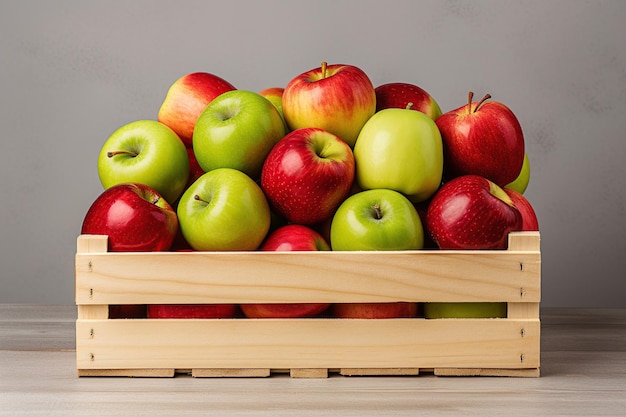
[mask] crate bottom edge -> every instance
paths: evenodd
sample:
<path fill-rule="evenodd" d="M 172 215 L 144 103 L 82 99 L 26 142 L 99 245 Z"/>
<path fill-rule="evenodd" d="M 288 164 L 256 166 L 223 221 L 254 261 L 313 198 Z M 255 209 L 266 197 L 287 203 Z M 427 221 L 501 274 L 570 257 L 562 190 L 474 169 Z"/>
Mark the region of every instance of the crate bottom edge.
<path fill-rule="evenodd" d="M 270 377 L 274 375 L 287 374 L 292 378 L 327 378 L 332 375 L 336 375 L 348 377 L 369 376 L 415 376 L 428 375 L 442 377 L 540 377 L 540 368 L 458 368 L 448 367 L 446 368 L 315 368 L 293 368 L 281 369 L 259 368 L 203 368 L 183 369 L 161 368 L 111 369 L 77 369 L 77 377 L 173 377 L 186 375 L 198 378 L 217 378 L 242 377 L 247 378 Z"/>

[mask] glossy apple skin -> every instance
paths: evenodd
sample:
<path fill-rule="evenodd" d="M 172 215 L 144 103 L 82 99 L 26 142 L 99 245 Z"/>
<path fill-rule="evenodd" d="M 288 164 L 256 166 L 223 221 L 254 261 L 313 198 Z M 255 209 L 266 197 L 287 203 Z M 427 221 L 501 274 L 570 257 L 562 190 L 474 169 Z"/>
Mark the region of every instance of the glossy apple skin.
<path fill-rule="evenodd" d="M 109 250 L 114 252 L 145 251 L 168 251 L 172 245 L 178 229 L 178 221 L 176 213 L 166 200 L 148 186 L 141 184 L 119 184 L 103 191 L 92 204 L 85 215 L 82 225 L 81 234 L 87 234 L 108 235 L 108 242 Z"/>
<path fill-rule="evenodd" d="M 474 102 L 445 113 L 435 121 L 439 129 L 443 140 L 444 150 L 445 171 L 444 176 L 448 180 L 458 176 L 472 174 L 483 176 L 502 187 L 515 180 L 518 176 L 522 167 L 525 151 L 524 138 L 521 126 L 515 114 L 504 104 L 494 101 L 486 101 L 476 109 L 479 102 Z"/>
<path fill-rule="evenodd" d="M 349 197 L 340 205 L 333 217 L 330 232 L 330 246 L 335 251 L 374 250 L 409 250 L 422 249 L 424 240 L 422 223 L 416 209 L 406 197 L 396 191 L 385 189 L 374 189 L 360 192 Z M 376 205 L 380 210 L 380 216 L 376 215 Z"/>
<path fill-rule="evenodd" d="M 366 189 L 388 188 L 400 192 L 414 202 L 424 201 L 432 196 L 440 186 L 443 172 L 444 162 L 442 138 L 434 121 L 423 113 L 411 110 L 391 108 L 379 111 L 368 120 L 363 127 L 354 146 L 354 155 L 356 163 L 356 181 L 361 188 Z"/>
<path fill-rule="evenodd" d="M 280 114 L 284 121 L 283 109 L 282 104 L 282 98 L 284 91 L 284 87 L 270 87 L 259 91 L 259 94 L 267 99 L 276 107 Z"/>
<path fill-rule="evenodd" d="M 483 177 L 476 175 L 465 175 L 444 183 L 432 199 L 428 207 L 427 216 L 427 227 L 433 239 L 441 249 L 506 249 L 510 232 L 522 230 L 522 216 L 504 190 L 492 182 Z"/>
<path fill-rule="evenodd" d="M 352 151 L 348 145 L 336 135 L 318 128 L 305 128 L 292 131 L 276 144 L 267 157 L 264 163 L 261 176 L 261 186 L 273 209 L 290 222 L 309 225 L 321 222 L 330 217 L 348 194 L 354 179 L 355 163 Z"/>
<path fill-rule="evenodd" d="M 147 306 L 147 318 L 156 319 L 207 319 L 230 318 L 234 317 L 238 307 L 234 304 L 152 304 Z"/>
<path fill-rule="evenodd" d="M 330 250 L 330 246 L 327 242 L 318 232 L 311 228 L 303 225 L 295 224 L 289 224 L 284 226 L 280 227 L 269 234 L 259 249 L 263 251 L 307 251 Z"/>
<path fill-rule="evenodd" d="M 311 251 L 330 250 L 330 247 L 321 235 L 314 230 L 306 226 L 294 224 L 290 224 L 279 228 L 269 235 L 266 240 L 260 248 L 263 251 Z M 282 304 L 276 303 L 274 304 L 242 304 L 241 309 L 245 316 L 249 318 L 284 318 L 307 317 L 318 315 L 327 309 L 331 303 L 286 303 Z"/>
<path fill-rule="evenodd" d="M 494 302 L 477 302 L 459 303 L 438 302 L 434 303 L 424 303 L 424 316 L 428 319 L 451 318 L 505 318 L 507 315 L 507 307 L 506 303 Z"/>
<path fill-rule="evenodd" d="M 200 166 L 195 156 L 195 154 L 192 148 L 186 148 L 188 156 L 189 162 L 189 173 L 186 189 L 201 176 L 206 172 L 200 167 Z"/>
<path fill-rule="evenodd" d="M 504 190 L 511 199 L 516 208 L 519 210 L 522 217 L 522 222 L 521 231 L 539 231 L 539 226 L 538 219 L 536 213 L 529 200 L 525 196 L 518 192 L 512 189 L 509 189 L 505 187 Z"/>
<path fill-rule="evenodd" d="M 528 186 L 530 179 L 530 162 L 527 153 L 525 153 L 523 162 L 521 170 L 517 178 L 513 181 L 505 186 L 505 188 L 514 190 L 523 195 Z"/>
<path fill-rule="evenodd" d="M 294 318 L 311 317 L 316 316 L 324 312 L 330 304 L 322 303 L 278 303 L 274 304 L 241 304 L 240 308 L 247 318 L 265 319 L 274 318 Z"/>
<path fill-rule="evenodd" d="M 409 302 L 385 302 L 383 303 L 337 303 L 332 305 L 331 310 L 331 316 L 338 318 L 367 319 L 402 318 L 411 318 L 417 316 L 418 307 L 417 303 Z"/>
<path fill-rule="evenodd" d="M 364 71 L 355 66 L 341 64 L 327 65 L 325 72 L 322 67 L 314 68 L 295 77 L 286 85 L 282 100 L 284 118 L 291 130 L 310 127 L 317 127 L 328 131 L 338 136 L 352 147 L 363 125 L 374 113 L 376 109 L 376 95 L 371 81 Z"/>
<path fill-rule="evenodd" d="M 158 112 L 158 121 L 170 127 L 180 138 L 186 147 L 192 147 L 193 130 L 196 122 L 201 113 L 213 99 L 225 92 L 237 89 L 231 83 L 216 75 L 204 72 L 193 72 L 185 75 L 176 80 L 169 88 Z"/>
<path fill-rule="evenodd" d="M 186 190 L 180 200 L 177 210 L 182 234 L 185 240 L 194 250 L 217 251 L 237 251 L 256 250 L 264 239 L 269 229 L 271 219 L 269 205 L 260 187 L 249 177 L 240 171 L 229 168 L 218 168 L 204 174 Z"/>
<path fill-rule="evenodd" d="M 167 126 L 159 122 L 151 120 L 139 120 L 127 124 L 116 130 L 105 142 L 100 151 L 97 168 L 100 180 L 105 189 L 121 183 L 141 183 L 150 186 L 172 204 L 179 198 L 186 186 L 189 173 L 189 161 L 186 149 L 176 134 Z"/>
<path fill-rule="evenodd" d="M 199 164 L 205 172 L 218 168 L 231 168 L 239 170 L 256 180 L 260 177 L 263 162 L 274 145 L 285 136 L 286 130 L 284 122 L 276 107 L 269 100 L 257 93 L 243 90 L 235 90 L 223 94 L 212 101 L 198 118 L 193 137 L 193 149 Z"/>
<path fill-rule="evenodd" d="M 419 86 L 409 83 L 395 82 L 397 83 L 389 83 L 381 85 L 375 88 L 376 98 L 376 112 L 389 108 L 395 108 L 406 109 L 410 102 L 411 104 L 410 109 L 422 112 L 434 120 L 441 116 L 442 112 L 440 107 L 433 97 L 427 92 Z"/>

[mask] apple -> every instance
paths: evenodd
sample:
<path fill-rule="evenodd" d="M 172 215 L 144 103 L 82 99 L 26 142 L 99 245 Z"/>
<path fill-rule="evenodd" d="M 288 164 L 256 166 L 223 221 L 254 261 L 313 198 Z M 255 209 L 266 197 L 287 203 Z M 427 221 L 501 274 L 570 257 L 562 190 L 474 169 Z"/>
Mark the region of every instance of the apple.
<path fill-rule="evenodd" d="M 301 224 L 312 224 L 321 222 L 331 216 L 350 191 L 354 178 L 355 163 L 352 151 L 348 145 L 336 135 L 319 128 L 301 128 L 289 133 L 275 145 L 268 155 L 264 163 L 261 176 L 261 186 L 271 205 L 278 214 L 286 218 L 289 222 Z"/>
<path fill-rule="evenodd" d="M 363 125 L 376 112 L 376 95 L 371 81 L 364 71 L 355 66 L 339 64 L 328 65 L 324 61 L 321 66 L 302 73 L 291 80 L 285 87 L 282 99 L 283 112 L 285 120 L 291 130 L 310 127 L 317 127 L 328 131 L 338 136 L 352 147 Z"/>
<path fill-rule="evenodd" d="M 427 229 L 430 233 L 432 238 L 441 249 L 505 249 L 507 245 L 509 232 L 522 230 L 522 216 L 507 193 L 495 183 L 483 177 L 476 175 L 466 175 L 445 182 L 434 196 L 428 207 L 427 216 Z"/>
<path fill-rule="evenodd" d="M 500 302 L 434 302 L 430 303 L 424 303 L 424 317 L 428 319 L 451 318 L 505 318 L 507 315 L 507 307 L 506 303 Z"/>
<path fill-rule="evenodd" d="M 431 95 L 419 86 L 408 83 L 396 82 L 380 85 L 375 88 L 376 98 L 376 112 L 389 108 L 399 108 L 404 109 L 410 106 L 410 110 L 416 110 L 424 113 L 435 121 L 442 113 L 439 105 Z"/>
<path fill-rule="evenodd" d="M 529 159 L 527 153 L 525 153 L 521 170 L 517 178 L 513 181 L 506 185 L 505 184 L 505 188 L 512 189 L 523 195 L 526 190 L 530 180 L 530 164 Z"/>
<path fill-rule="evenodd" d="M 259 319 L 266 318 L 294 318 L 311 317 L 316 316 L 324 312 L 330 304 L 324 303 L 277 303 L 271 304 L 241 304 L 240 308 L 246 317 Z"/>
<path fill-rule="evenodd" d="M 330 250 L 330 247 L 323 237 L 312 229 L 306 226 L 294 224 L 290 224 L 279 228 L 270 234 L 260 248 L 263 251 L 323 251 Z M 318 315 L 329 307 L 331 303 L 276 303 L 272 304 L 242 304 L 240 307 L 245 316 L 249 318 L 284 318 L 307 317 Z"/>
<path fill-rule="evenodd" d="M 303 225 L 295 224 L 288 224 L 277 229 L 270 233 L 259 249 L 265 251 L 317 251 L 330 250 L 330 246 L 327 242 L 318 232 L 311 228 Z"/>
<path fill-rule="evenodd" d="M 218 168 L 205 173 L 185 191 L 179 202 L 177 210 L 182 234 L 185 240 L 194 250 L 215 251 L 237 251 L 256 250 L 265 238 L 270 226 L 270 211 L 268 203 L 260 187 L 248 176 L 241 171 L 230 168 Z"/>
<path fill-rule="evenodd" d="M 194 152 L 192 148 L 186 148 L 188 156 L 189 162 L 189 173 L 186 189 L 201 176 L 206 172 L 200 167 Z"/>
<path fill-rule="evenodd" d="M 243 172 L 255 180 L 259 178 L 264 160 L 274 145 L 286 135 L 286 128 L 283 120 L 278 110 L 269 100 L 257 93 L 243 90 L 235 90 L 224 93 L 213 100 L 205 109 L 196 122 L 193 137 L 193 149 L 199 164 L 205 172 L 218 168 L 233 168 Z"/>
<path fill-rule="evenodd" d="M 110 251 L 161 251 L 170 250 L 178 229 L 178 221 L 176 213 L 167 201 L 153 189 L 143 184 L 137 184 L 128 183 L 114 186 L 105 190 L 95 199 L 84 217 L 80 234 L 108 235 L 108 245 Z"/>
<path fill-rule="evenodd" d="M 270 87 L 259 91 L 259 94 L 269 100 L 277 109 L 283 118 L 282 99 L 284 88 L 282 87 Z"/>
<path fill-rule="evenodd" d="M 529 200 L 520 193 L 512 189 L 509 189 L 505 187 L 504 190 L 511 199 L 516 208 L 519 210 L 522 217 L 522 222 L 521 231 L 539 231 L 538 219 L 534 210 Z"/>
<path fill-rule="evenodd" d="M 340 205 L 333 217 L 330 232 L 330 243 L 333 251 L 379 250 L 410 250 L 422 248 L 424 240 L 422 223 L 416 209 L 410 201 L 399 192 L 387 189 L 374 189 L 360 192 L 349 197 Z"/>
<path fill-rule="evenodd" d="M 229 318 L 234 317 L 238 307 L 234 304 L 151 304 L 147 306 L 147 318 L 152 319 L 206 319 Z"/>
<path fill-rule="evenodd" d="M 442 139 L 438 128 L 434 121 L 424 113 L 407 109 L 388 108 L 377 112 L 366 122 L 359 134 L 354 147 L 354 155 L 356 163 L 356 181 L 361 188 L 366 189 L 388 188 L 402 193 L 413 202 L 423 201 L 431 197 L 440 186 L 444 167 L 444 159 Z"/>
<path fill-rule="evenodd" d="M 169 88 L 158 112 L 158 121 L 170 127 L 180 138 L 187 147 L 192 147 L 193 132 L 197 119 L 209 103 L 215 98 L 225 92 L 235 90 L 234 86 L 219 76 L 204 72 L 193 72 L 185 75 L 176 80 Z"/>
<path fill-rule="evenodd" d="M 383 302 L 381 303 L 337 303 L 332 305 L 331 310 L 331 316 L 338 318 L 365 319 L 405 318 L 417 317 L 418 304 L 414 302 Z"/>
<path fill-rule="evenodd" d="M 478 102 L 472 102 L 473 95 L 470 91 L 468 99 L 468 104 L 445 113 L 436 120 L 443 139 L 444 149 L 445 172 L 444 176 L 447 180 L 462 175 L 473 174 L 480 175 L 494 182 L 502 187 L 516 179 L 520 173 L 524 157 L 524 138 L 521 126 L 514 113 L 504 104 L 494 101 L 487 101 L 492 97 L 488 94 Z"/>
<path fill-rule="evenodd" d="M 109 305 L 108 319 L 138 319 L 147 317 L 147 306 L 142 304 L 143 305 L 129 305 Z"/>
<path fill-rule="evenodd" d="M 140 183 L 145 184 L 154 189 L 171 204 L 177 200 L 185 189 L 189 173 L 189 161 L 185 147 L 174 131 L 162 123 L 151 120 L 139 120 L 127 124 L 117 129 L 105 142 L 100 151 L 97 168 L 100 181 L 105 189 L 123 183 Z"/>

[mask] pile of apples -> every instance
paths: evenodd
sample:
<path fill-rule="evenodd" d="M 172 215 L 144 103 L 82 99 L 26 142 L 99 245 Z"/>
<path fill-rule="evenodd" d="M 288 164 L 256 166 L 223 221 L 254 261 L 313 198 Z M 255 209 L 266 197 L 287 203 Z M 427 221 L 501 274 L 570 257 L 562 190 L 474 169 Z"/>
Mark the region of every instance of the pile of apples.
<path fill-rule="evenodd" d="M 475 102 L 472 94 L 456 109 L 443 113 L 434 98 L 419 86 L 401 81 L 375 87 L 364 71 L 354 65 L 323 65 L 297 75 L 283 87 L 273 87 L 257 92 L 240 90 L 226 80 L 206 72 L 189 73 L 175 81 L 167 90 L 156 120 L 137 120 L 119 128 L 105 141 L 98 158 L 98 172 L 104 191 L 92 204 L 83 221 L 81 233 L 109 235 L 109 251 L 266 251 L 472 249 L 506 249 L 508 232 L 538 229 L 537 216 L 524 195 L 530 176 L 522 129 L 514 113 L 504 104 L 491 100 L 489 95 Z M 151 305 L 143 312 L 131 312 L 135 306 L 116 306 L 120 311 L 111 310 L 111 317 L 233 317 L 307 317 L 321 314 L 358 318 L 411 317 L 417 314 L 417 303 L 335 304 L 302 304 L 192 305 Z"/>

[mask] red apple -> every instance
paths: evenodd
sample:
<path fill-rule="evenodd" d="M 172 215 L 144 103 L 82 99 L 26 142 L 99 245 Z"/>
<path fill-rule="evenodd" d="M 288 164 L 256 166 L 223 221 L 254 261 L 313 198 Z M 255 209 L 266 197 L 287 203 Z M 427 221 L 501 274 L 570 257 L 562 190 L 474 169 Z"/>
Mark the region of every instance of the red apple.
<path fill-rule="evenodd" d="M 328 66 L 324 61 L 321 66 L 298 75 L 288 83 L 284 90 L 282 101 L 284 119 L 291 130 L 310 127 L 317 127 L 328 131 L 336 135 L 353 147 L 359 132 L 364 124 L 374 113 L 376 109 L 376 95 L 371 81 L 363 70 L 355 66 L 338 64 Z"/>
<path fill-rule="evenodd" d="M 234 317 L 237 310 L 237 306 L 233 304 L 153 304 L 147 306 L 147 318 L 197 319 L 220 318 L 230 318 Z"/>
<path fill-rule="evenodd" d="M 507 245 L 509 232 L 522 230 L 522 215 L 506 192 L 499 186 L 485 178 L 477 175 L 465 175 L 451 180 L 443 185 L 434 196 L 428 207 L 427 216 L 427 227 L 433 239 L 441 249 L 505 249 Z"/>
<path fill-rule="evenodd" d="M 85 216 L 82 226 L 81 234 L 91 234 L 108 235 L 109 251 L 161 251 L 170 250 L 178 229 L 178 219 L 176 213 L 166 200 L 153 189 L 143 184 L 125 183 L 108 188 L 94 201 Z"/>
<path fill-rule="evenodd" d="M 171 85 L 161 106 L 158 113 L 158 121 L 170 127 L 180 138 L 187 147 L 192 147 L 192 141 L 194 126 L 199 116 L 208 104 L 216 97 L 225 92 L 237 89 L 233 85 L 218 76 L 204 72 L 196 72 L 182 76 Z"/>
<path fill-rule="evenodd" d="M 194 153 L 193 148 L 186 148 L 189 160 L 189 175 L 187 183 L 187 188 L 201 176 L 206 172 L 201 168 Z"/>
<path fill-rule="evenodd" d="M 307 251 L 330 250 L 330 247 L 321 235 L 311 228 L 301 225 L 291 224 L 279 228 L 269 235 L 265 242 L 261 245 L 260 250 L 265 251 Z M 328 303 L 276 303 L 274 304 L 242 304 L 240 307 L 245 316 L 249 318 L 283 318 L 306 317 L 314 316 L 326 310 L 331 305 Z"/>
<path fill-rule="evenodd" d="M 388 108 L 399 108 L 403 109 L 408 108 L 410 103 L 410 109 L 420 111 L 424 113 L 434 120 L 441 116 L 442 112 L 438 104 L 430 94 L 420 87 L 413 84 L 396 82 L 398 83 L 389 83 L 381 85 L 375 88 L 376 98 L 376 112 Z"/>
<path fill-rule="evenodd" d="M 277 229 L 270 233 L 259 249 L 263 251 L 307 251 L 330 250 L 330 247 L 326 240 L 316 231 L 306 226 L 295 224 L 288 224 Z"/>
<path fill-rule="evenodd" d="M 109 305 L 109 319 L 132 319 L 147 318 L 147 305 Z"/>
<path fill-rule="evenodd" d="M 382 303 L 340 303 L 334 304 L 331 308 L 331 315 L 338 318 L 367 319 L 402 318 L 407 318 L 416 317 L 418 308 L 417 303 L 411 302 L 384 302 Z"/>
<path fill-rule="evenodd" d="M 472 102 L 473 93 L 469 92 L 468 104 L 443 114 L 435 121 L 442 135 L 444 154 L 444 178 L 449 179 L 462 175 L 473 174 L 480 175 L 494 182 L 502 187 L 516 179 L 520 173 L 524 158 L 524 137 L 519 121 L 511 110 L 503 104 L 495 101 L 487 101 L 491 96 L 487 95 L 480 101 L 476 103 Z"/>
<path fill-rule="evenodd" d="M 538 220 L 535 212 L 531 204 L 527 198 L 523 195 L 515 190 L 511 189 L 505 187 L 504 190 L 511 199 L 516 208 L 520 211 L 522 218 L 522 224 L 521 231 L 538 231 L 539 229 Z"/>
<path fill-rule="evenodd" d="M 271 205 L 278 215 L 285 217 L 290 223 L 305 224 L 313 224 L 321 222 L 330 217 L 349 193 L 354 179 L 355 167 L 354 156 L 349 146 L 336 135 L 318 128 L 302 128 L 289 133 L 276 144 L 265 159 L 261 175 L 261 186 Z"/>
<path fill-rule="evenodd" d="M 274 304 L 241 304 L 240 307 L 242 311 L 247 318 L 256 318 L 260 319 L 265 318 L 299 318 L 316 316 L 326 310 L 330 304 L 320 303 L 276 303 Z"/>

